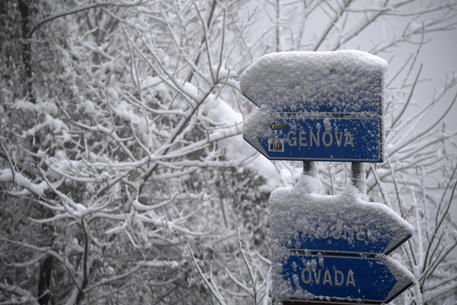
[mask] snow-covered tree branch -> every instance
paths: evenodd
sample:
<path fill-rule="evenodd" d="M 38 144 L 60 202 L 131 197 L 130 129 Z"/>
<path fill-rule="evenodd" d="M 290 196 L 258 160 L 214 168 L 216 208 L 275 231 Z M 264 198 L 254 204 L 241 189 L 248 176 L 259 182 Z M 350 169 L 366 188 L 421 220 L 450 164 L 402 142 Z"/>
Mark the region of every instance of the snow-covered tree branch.
<path fill-rule="evenodd" d="M 0 304 L 271 304 L 270 252 L 268 198 L 272 188 L 294 184 L 303 172 L 300 162 L 271 162 L 256 153 L 240 136 L 244 120 L 255 107 L 239 93 L 239 75 L 260 56 L 275 51 L 361 49 L 382 57 L 391 63 L 385 82 L 384 114 L 385 140 L 385 163 L 366 167 L 367 198 L 390 206 L 417 229 L 412 239 L 394 254 L 414 273 L 418 284 L 397 300 L 398 304 L 451 304 L 455 303 L 457 224 L 451 214 L 456 200 L 456 129 L 448 122 L 457 101 L 457 74 L 448 75 L 430 98 L 423 99 L 420 89 L 428 83 L 427 64 L 420 59 L 424 47 L 433 41 L 433 33 L 450 31 L 456 27 L 457 5 L 454 1 L 417 1 L 391 0 L 368 2 L 361 0 L 315 1 L 282 0 L 266 1 L 217 0 L 65 1 L 37 1 L 11 0 L 0 4 L 0 191 L 1 201 L 0 244 Z M 348 163 L 319 164 L 319 176 L 326 194 L 340 194 L 351 179 Z"/>

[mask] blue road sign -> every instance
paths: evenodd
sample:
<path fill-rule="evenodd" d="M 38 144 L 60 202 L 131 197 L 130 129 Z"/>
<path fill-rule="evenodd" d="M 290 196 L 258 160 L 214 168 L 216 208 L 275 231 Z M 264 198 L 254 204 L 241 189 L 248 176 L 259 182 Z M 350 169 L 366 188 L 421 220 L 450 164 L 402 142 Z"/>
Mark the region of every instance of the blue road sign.
<path fill-rule="evenodd" d="M 383 74 L 387 64 L 384 60 L 364 52 L 352 51 L 339 51 L 335 52 L 294 52 L 269 54 L 260 58 L 247 69 L 240 77 L 240 87 L 243 95 L 259 107 L 269 108 L 269 112 L 263 111 L 254 115 L 245 125 L 251 125 L 243 131 L 244 139 L 266 157 L 273 160 L 296 160 L 382 162 L 383 155 L 382 146 L 383 139 L 382 124 Z M 275 121 L 270 120 L 274 115 Z"/>
<path fill-rule="evenodd" d="M 291 195 L 285 190 L 277 190 L 272 193 L 269 201 L 271 206 L 271 219 L 272 241 L 283 248 L 305 250 L 312 252 L 328 253 L 353 254 L 357 255 L 388 254 L 394 250 L 412 236 L 413 227 L 384 205 L 380 203 L 368 202 L 346 196 L 312 196 L 305 194 L 296 194 L 294 199 L 289 201 L 298 201 L 300 206 L 285 203 Z"/>
<path fill-rule="evenodd" d="M 390 301 L 413 283 L 413 276 L 404 268 L 386 256 L 409 238 L 413 231 L 412 226 L 383 204 L 365 201 L 358 196 L 349 194 L 335 195 L 319 195 L 300 191 L 303 186 L 299 184 L 293 188 L 282 188 L 274 190 L 269 198 L 271 222 L 273 296 L 281 300 L 322 300 L 340 302 L 381 303 Z"/>
<path fill-rule="evenodd" d="M 333 52 L 289 52 L 269 54 L 260 58 L 245 70 L 240 77 L 240 88 L 244 96 L 260 108 L 243 125 L 243 138 L 266 157 L 275 160 L 383 162 L 382 108 L 383 90 L 383 75 L 388 64 L 381 58 L 359 51 L 338 51 Z M 412 275 L 386 256 L 412 235 L 411 227 L 406 223 L 378 204 L 371 204 L 349 196 L 307 196 L 295 190 L 291 191 L 282 189 L 271 194 L 273 295 L 283 301 L 293 299 L 344 302 L 384 303 L 390 301 L 413 283 Z"/>
<path fill-rule="evenodd" d="M 381 119 L 373 115 L 366 114 L 356 116 L 349 114 L 338 113 L 313 115 L 300 113 L 287 113 L 273 114 L 266 111 L 260 111 L 246 122 L 243 132 L 244 139 L 266 157 L 273 160 L 305 160 L 338 161 L 382 162 L 382 148 Z"/>
<path fill-rule="evenodd" d="M 383 255 L 371 258 L 327 256 L 311 256 L 293 254 L 284 258 L 278 270 L 274 270 L 279 266 L 273 266 L 273 277 L 277 277 L 276 282 L 284 283 L 284 285 L 278 285 L 274 287 L 287 287 L 286 291 L 276 291 L 276 295 L 284 295 L 286 299 L 294 298 L 299 299 L 335 301 L 365 303 L 387 303 L 413 284 L 413 277 L 409 272 L 405 272 L 397 263 Z"/>

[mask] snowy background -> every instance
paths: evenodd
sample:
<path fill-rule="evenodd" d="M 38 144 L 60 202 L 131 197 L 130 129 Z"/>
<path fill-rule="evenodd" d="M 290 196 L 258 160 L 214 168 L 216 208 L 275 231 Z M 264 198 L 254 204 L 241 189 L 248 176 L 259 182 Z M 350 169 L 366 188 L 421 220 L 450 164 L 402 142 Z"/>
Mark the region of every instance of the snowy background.
<path fill-rule="evenodd" d="M 294 0 L 248 1 L 233 0 L 111 1 L 34 1 L 11 0 L 0 3 L 0 206 L 0 304 L 271 304 L 270 192 L 279 187 L 293 187 L 302 175 L 302 162 L 268 161 L 242 139 L 243 122 L 258 108 L 240 94 L 239 77 L 256 59 L 271 52 L 357 50 L 371 53 L 387 61 L 384 97 L 385 162 L 366 165 L 366 200 L 386 205 L 414 227 L 413 237 L 390 255 L 413 273 L 415 285 L 395 300 L 394 304 L 456 304 L 457 245 L 455 196 L 456 182 L 456 129 L 457 63 L 455 59 L 457 11 L 456 1 L 347 0 L 333 1 Z M 344 193 L 351 180 L 349 163 L 320 163 L 316 171 L 322 185 L 315 192 L 327 197 Z"/>

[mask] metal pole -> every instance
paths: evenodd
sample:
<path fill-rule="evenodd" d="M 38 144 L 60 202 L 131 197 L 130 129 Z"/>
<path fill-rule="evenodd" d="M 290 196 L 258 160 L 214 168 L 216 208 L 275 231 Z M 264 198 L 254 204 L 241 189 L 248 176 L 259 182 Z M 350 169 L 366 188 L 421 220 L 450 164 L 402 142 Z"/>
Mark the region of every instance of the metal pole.
<path fill-rule="evenodd" d="M 312 176 L 316 176 L 317 172 L 317 167 L 315 162 L 311 161 L 303 161 L 303 174 L 306 175 Z"/>
<path fill-rule="evenodd" d="M 352 178 L 351 176 L 352 184 L 362 193 L 366 193 L 366 181 L 365 176 L 364 165 L 360 162 L 353 162 L 352 161 L 351 166 Z"/>

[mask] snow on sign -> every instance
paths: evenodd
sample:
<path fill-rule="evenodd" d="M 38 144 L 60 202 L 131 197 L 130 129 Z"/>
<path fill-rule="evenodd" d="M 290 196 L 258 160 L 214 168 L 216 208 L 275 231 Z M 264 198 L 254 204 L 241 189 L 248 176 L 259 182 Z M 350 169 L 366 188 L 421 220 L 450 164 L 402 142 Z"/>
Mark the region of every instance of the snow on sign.
<path fill-rule="evenodd" d="M 303 176 L 297 185 L 291 188 L 280 188 L 273 191 L 269 200 L 271 221 L 273 297 L 282 301 L 305 300 L 309 303 L 325 300 L 325 304 L 336 303 L 370 303 L 377 304 L 389 302 L 403 291 L 413 284 L 413 275 L 399 264 L 386 256 L 412 235 L 413 227 L 383 204 L 364 201 L 355 190 L 351 189 L 340 195 L 323 195 L 312 193 L 317 183 L 318 177 Z"/>
<path fill-rule="evenodd" d="M 263 56 L 251 65 L 240 77 L 240 86 L 244 96 L 261 108 L 246 123 L 243 130 L 244 139 L 269 159 L 286 160 L 306 160 L 382 162 L 382 115 L 383 73 L 387 66 L 384 60 L 364 52 L 356 51 L 337 51 L 333 52 L 296 52 L 274 53 Z"/>
<path fill-rule="evenodd" d="M 272 218 L 272 232 L 274 232 L 274 241 L 282 247 L 290 250 L 305 249 L 310 252 L 348 254 L 354 253 L 358 255 L 386 254 L 390 253 L 412 236 L 413 227 L 384 204 L 364 201 L 356 196 L 342 195 L 329 195 L 305 194 L 301 192 L 284 189 L 277 189 L 271 195 L 270 199 Z M 291 204 L 295 202 L 301 202 L 297 205 Z"/>

